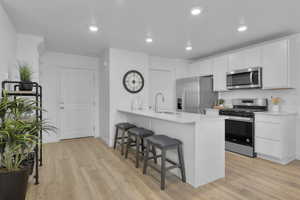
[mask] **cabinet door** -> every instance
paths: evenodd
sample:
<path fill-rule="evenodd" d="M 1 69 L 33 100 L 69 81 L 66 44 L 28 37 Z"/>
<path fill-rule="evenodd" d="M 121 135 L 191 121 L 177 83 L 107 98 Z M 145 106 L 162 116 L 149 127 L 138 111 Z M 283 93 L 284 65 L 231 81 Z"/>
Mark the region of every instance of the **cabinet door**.
<path fill-rule="evenodd" d="M 201 62 L 200 63 L 200 76 L 203 76 L 212 75 L 212 60 L 205 60 Z"/>
<path fill-rule="evenodd" d="M 203 61 L 198 61 L 194 63 L 193 63 L 190 65 L 189 74 L 190 77 L 197 76 L 203 76 L 212 75 L 212 60 L 205 60 Z"/>
<path fill-rule="evenodd" d="M 229 67 L 230 71 L 235 70 L 248 68 L 253 67 L 261 66 L 262 62 L 261 61 L 261 48 L 259 47 L 254 47 L 256 48 L 252 48 L 240 51 L 229 55 Z"/>
<path fill-rule="evenodd" d="M 261 48 L 259 47 L 254 47 L 256 48 L 251 48 L 244 51 L 245 68 L 250 67 L 258 67 L 262 65 L 261 58 Z"/>
<path fill-rule="evenodd" d="M 237 52 L 229 55 L 229 69 L 230 71 L 246 68 L 245 65 L 244 57 L 243 52 L 239 51 L 241 52 Z"/>
<path fill-rule="evenodd" d="M 225 91 L 227 90 L 226 83 L 226 77 L 228 69 L 228 57 L 227 55 L 225 56 L 218 57 L 213 59 L 213 83 L 214 91 Z"/>
<path fill-rule="evenodd" d="M 255 137 L 255 149 L 256 153 L 261 154 L 265 156 L 269 156 L 274 158 L 278 158 L 281 159 L 282 157 L 282 153 L 281 148 L 282 150 L 281 144 L 280 142 L 266 139 L 257 137 Z"/>
<path fill-rule="evenodd" d="M 281 41 L 265 45 L 262 49 L 262 56 L 263 76 L 263 88 L 265 89 L 284 88 L 288 88 L 288 41 L 286 40 L 282 40 L 284 41 Z"/>

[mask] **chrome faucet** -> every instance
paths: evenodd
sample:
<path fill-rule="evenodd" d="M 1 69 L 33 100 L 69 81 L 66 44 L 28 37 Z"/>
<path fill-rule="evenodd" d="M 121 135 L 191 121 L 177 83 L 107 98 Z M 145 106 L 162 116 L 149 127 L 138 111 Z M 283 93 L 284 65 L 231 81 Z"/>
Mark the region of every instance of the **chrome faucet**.
<path fill-rule="evenodd" d="M 159 112 L 158 103 L 158 97 L 161 96 L 162 98 L 162 102 L 166 101 L 165 100 L 165 98 L 163 94 L 164 93 L 158 92 L 155 96 L 155 110 L 154 110 L 157 114 Z"/>

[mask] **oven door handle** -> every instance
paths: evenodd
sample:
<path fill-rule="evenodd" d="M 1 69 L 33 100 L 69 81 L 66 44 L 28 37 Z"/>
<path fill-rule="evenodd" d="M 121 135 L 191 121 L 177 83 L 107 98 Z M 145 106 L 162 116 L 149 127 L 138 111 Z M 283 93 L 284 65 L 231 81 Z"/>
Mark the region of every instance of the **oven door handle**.
<path fill-rule="evenodd" d="M 250 82 L 253 86 L 253 72 L 250 72 Z"/>
<path fill-rule="evenodd" d="M 238 117 L 234 117 L 230 116 L 227 120 L 235 121 L 248 122 L 253 123 L 254 122 L 253 118 Z"/>

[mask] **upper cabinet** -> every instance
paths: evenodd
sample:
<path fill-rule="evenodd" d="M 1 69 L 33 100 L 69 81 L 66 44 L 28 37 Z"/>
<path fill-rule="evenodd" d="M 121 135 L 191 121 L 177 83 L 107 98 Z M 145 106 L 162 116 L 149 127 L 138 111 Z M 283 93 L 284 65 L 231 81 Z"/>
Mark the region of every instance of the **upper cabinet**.
<path fill-rule="evenodd" d="M 213 74 L 214 78 L 214 91 L 226 91 L 226 73 L 231 71 L 253 67 L 262 67 L 262 81 L 263 89 L 284 89 L 295 88 L 297 77 L 297 68 L 300 64 L 300 34 L 285 38 L 256 45 L 255 47 L 244 48 L 244 49 L 235 51 L 226 55 L 214 57 L 207 60 L 198 61 L 193 63 L 189 66 L 189 76 L 204 76 Z"/>
<path fill-rule="evenodd" d="M 263 77 L 263 88 L 265 89 L 284 88 L 290 88 L 291 86 L 289 80 L 289 41 L 287 40 L 282 40 L 276 42 L 265 45 L 262 48 L 262 55 Z"/>
<path fill-rule="evenodd" d="M 213 74 L 213 85 L 214 91 L 225 91 L 227 90 L 226 83 L 226 77 L 228 70 L 228 56 L 226 55 L 224 56 L 222 56 L 214 58 L 212 62 Z"/>
<path fill-rule="evenodd" d="M 192 63 L 189 67 L 189 76 L 203 76 L 212 75 L 212 60 L 203 60 Z"/>
<path fill-rule="evenodd" d="M 236 52 L 229 55 L 229 70 L 231 71 L 241 69 L 245 69 L 245 68 L 261 66 L 261 49 L 260 47 L 256 47 L 254 48 L 247 49 L 240 51 Z"/>

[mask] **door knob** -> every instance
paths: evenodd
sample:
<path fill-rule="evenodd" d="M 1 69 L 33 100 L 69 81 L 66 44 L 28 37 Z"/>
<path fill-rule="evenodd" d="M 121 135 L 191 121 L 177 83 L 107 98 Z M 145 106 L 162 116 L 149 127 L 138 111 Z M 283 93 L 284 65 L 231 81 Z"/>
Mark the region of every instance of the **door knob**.
<path fill-rule="evenodd" d="M 62 111 L 64 108 L 64 103 L 63 102 L 59 104 L 61 105 L 59 107 Z"/>

